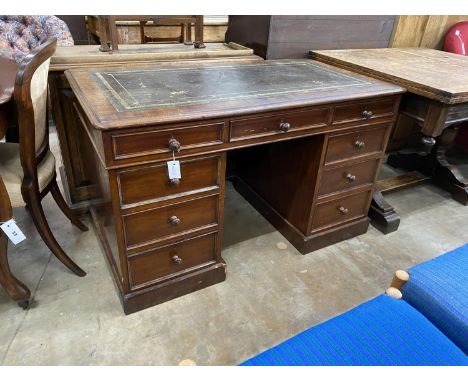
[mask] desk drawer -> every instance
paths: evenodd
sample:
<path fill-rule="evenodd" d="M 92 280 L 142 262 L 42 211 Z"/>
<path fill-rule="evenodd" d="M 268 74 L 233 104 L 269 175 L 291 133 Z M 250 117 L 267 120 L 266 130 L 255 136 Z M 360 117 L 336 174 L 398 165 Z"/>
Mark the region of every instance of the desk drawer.
<path fill-rule="evenodd" d="M 395 99 L 392 98 L 383 100 L 374 101 L 336 107 L 333 118 L 333 123 L 342 123 L 360 120 L 370 120 L 382 117 L 391 116 L 394 111 Z"/>
<path fill-rule="evenodd" d="M 214 195 L 171 205 L 147 210 L 123 216 L 123 222 L 127 248 L 129 249 L 140 244 L 149 244 L 167 236 L 179 234 L 190 230 L 218 224 L 218 196 Z"/>
<path fill-rule="evenodd" d="M 181 178 L 178 184 L 172 184 L 168 176 L 168 171 L 166 162 L 159 163 L 155 165 L 135 169 L 118 171 L 117 176 L 121 200 L 122 204 L 129 204 L 141 202 L 149 200 L 174 196 L 183 193 L 219 187 L 220 161 L 220 156 L 207 157 L 180 161 L 181 171 Z"/>
<path fill-rule="evenodd" d="M 215 261 L 216 255 L 217 233 L 213 233 L 197 237 L 166 246 L 150 251 L 129 257 L 128 261 L 129 267 L 130 280 L 132 288 L 155 281 L 163 277 L 199 266 L 206 265 Z"/>
<path fill-rule="evenodd" d="M 351 188 L 373 183 L 379 163 L 379 160 L 373 160 L 345 166 L 329 170 L 325 167 L 322 176 L 319 189 L 319 195 L 324 195 L 339 191 L 343 191 Z"/>
<path fill-rule="evenodd" d="M 285 134 L 290 131 L 315 127 L 327 126 L 331 110 L 330 108 L 317 108 L 308 110 L 289 113 L 283 113 L 270 116 L 239 119 L 231 121 L 230 126 L 230 141 L 233 141 L 258 137 L 279 134 Z"/>
<path fill-rule="evenodd" d="M 380 126 L 380 127 L 369 129 L 362 129 L 349 133 L 329 136 L 326 158 L 326 164 L 348 158 L 356 157 L 373 153 L 380 152 L 384 149 L 387 129 L 385 128 L 388 126 Z"/>
<path fill-rule="evenodd" d="M 362 216 L 366 216 L 368 211 L 367 212 L 371 190 L 351 195 L 350 195 L 326 202 L 317 204 L 314 215 L 313 229 L 340 224 L 345 222 Z"/>
<path fill-rule="evenodd" d="M 214 145 L 223 143 L 223 132 L 224 122 L 177 128 L 173 128 L 165 130 L 162 128 L 148 131 L 117 134 L 112 134 L 112 144 L 114 159 L 116 160 L 139 156 L 165 153 L 172 154 L 173 149 L 183 151 L 193 148 Z"/>

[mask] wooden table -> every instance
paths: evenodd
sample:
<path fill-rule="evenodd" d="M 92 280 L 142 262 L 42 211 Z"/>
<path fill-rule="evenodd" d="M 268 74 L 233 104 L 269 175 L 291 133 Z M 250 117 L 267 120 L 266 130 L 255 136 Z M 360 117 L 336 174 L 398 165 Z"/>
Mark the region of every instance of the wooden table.
<path fill-rule="evenodd" d="M 0 131 L 0 140 L 4 137 L 8 128 L 11 124 L 12 119 L 10 115 L 14 114 L 13 96 L 16 73 L 19 66 L 15 61 L 2 57 L 0 57 Z"/>
<path fill-rule="evenodd" d="M 400 112 L 416 121 L 421 128 L 423 142 L 428 148 L 428 153 L 400 153 L 389 155 L 388 164 L 412 171 L 416 170 L 432 178 L 434 183 L 448 190 L 453 198 L 464 205 L 468 205 L 468 181 L 460 172 L 457 167 L 448 162 L 445 154 L 455 138 L 460 124 L 468 119 L 468 57 L 430 49 L 415 48 L 363 49 L 310 51 L 311 57 L 317 60 L 397 84 L 406 88 L 408 92 L 402 99 Z M 393 208 L 386 203 L 381 194 L 377 193 L 370 213 L 378 228 L 387 233 L 397 229 L 400 220 Z"/>
<path fill-rule="evenodd" d="M 83 136 L 84 130 L 80 128 L 81 123 L 73 107 L 75 97 L 64 74 L 65 70 L 73 68 L 106 67 L 112 65 L 144 65 L 150 63 L 163 63 L 179 61 L 189 61 L 215 60 L 228 62 L 235 61 L 256 61 L 262 59 L 254 54 L 252 50 L 236 44 L 207 43 L 205 49 L 195 49 L 191 46 L 178 44 L 121 45 L 118 52 L 103 53 L 99 51 L 99 45 L 84 45 L 68 47 L 58 47 L 51 61 L 49 76 L 49 85 L 52 107 L 52 111 L 56 125 L 63 161 L 63 165 L 60 169 L 64 185 L 65 196 L 74 209 L 86 210 L 91 200 L 95 198 L 97 194 L 96 186 L 97 182 L 94 166 L 85 159 L 94 156 L 89 146 L 83 143 L 87 138 Z"/>
<path fill-rule="evenodd" d="M 185 63 L 169 66 L 155 65 L 140 67 L 128 66 L 68 70 L 65 74 L 77 100 L 76 108 L 94 152 L 94 161 L 99 177 L 100 203 L 90 208 L 126 312 L 130 313 L 223 281 L 226 265 L 221 256 L 224 216 L 224 198 L 227 152 L 234 163 L 236 171 L 230 174 L 238 191 L 248 200 L 303 254 L 366 232 L 369 222 L 367 216 L 375 181 L 384 153 L 391 127 L 394 122 L 403 88 L 308 60 L 215 63 L 211 62 Z M 175 157 L 181 164 L 181 179 L 169 179 L 166 161 Z"/>

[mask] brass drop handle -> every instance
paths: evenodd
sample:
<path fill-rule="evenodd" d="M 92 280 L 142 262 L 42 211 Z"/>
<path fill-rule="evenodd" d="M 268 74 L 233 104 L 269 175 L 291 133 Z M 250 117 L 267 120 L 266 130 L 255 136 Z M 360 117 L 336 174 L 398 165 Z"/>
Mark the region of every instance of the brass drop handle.
<path fill-rule="evenodd" d="M 371 111 L 365 110 L 364 112 L 363 110 L 362 117 L 365 119 L 369 119 L 373 116 L 373 112 Z"/>
<path fill-rule="evenodd" d="M 354 146 L 358 149 L 360 149 L 364 147 L 365 146 L 365 142 L 358 140 L 356 140 L 354 144 Z"/>
<path fill-rule="evenodd" d="M 348 209 L 342 206 L 339 208 L 339 211 L 344 215 L 348 213 L 349 211 Z"/>
<path fill-rule="evenodd" d="M 176 226 L 180 224 L 181 222 L 180 218 L 178 218 L 178 217 L 174 215 L 169 218 L 169 222 L 172 226 Z"/>
<path fill-rule="evenodd" d="M 172 178 L 171 180 L 170 178 L 170 186 L 174 187 L 178 187 L 180 183 L 180 179 L 176 178 Z"/>
<path fill-rule="evenodd" d="M 286 122 L 281 122 L 280 125 L 280 130 L 284 132 L 287 132 L 290 128 L 290 124 Z"/>
<path fill-rule="evenodd" d="M 174 264 L 179 265 L 182 263 L 182 259 L 179 256 L 175 255 L 171 257 L 171 259 Z"/>
<path fill-rule="evenodd" d="M 357 176 L 350 174 L 352 173 L 348 173 L 346 176 L 346 178 L 350 183 L 355 181 L 356 177 Z"/>
<path fill-rule="evenodd" d="M 168 146 L 171 151 L 175 152 L 179 152 L 181 147 L 180 142 L 173 138 L 171 138 L 168 143 Z"/>

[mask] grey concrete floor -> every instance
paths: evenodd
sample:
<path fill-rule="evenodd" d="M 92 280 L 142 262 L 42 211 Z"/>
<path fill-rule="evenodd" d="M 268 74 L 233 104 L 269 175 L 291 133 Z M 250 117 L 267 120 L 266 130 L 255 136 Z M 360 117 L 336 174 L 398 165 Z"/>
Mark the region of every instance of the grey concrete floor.
<path fill-rule="evenodd" d="M 234 191 L 229 183 L 226 196 L 224 257 L 228 272 L 225 282 L 128 316 L 124 315 L 94 230 L 82 233 L 70 225 L 49 196 L 44 201 L 44 206 L 53 231 L 68 254 L 88 272 L 84 279 L 74 276 L 52 256 L 37 234 L 28 215 L 22 208 L 14 211 L 15 217 L 28 239 L 16 247 L 10 245 L 9 256 L 13 271 L 33 292 L 33 305 L 25 312 L 14 304 L 0 287 L 0 365 L 177 365 L 182 359 L 191 359 L 200 365 L 235 365 L 309 327 L 341 313 L 383 292 L 396 269 L 404 269 L 443 253 L 468 242 L 468 208 L 452 200 L 447 193 L 430 184 L 423 185 L 389 195 L 387 199 L 396 208 L 402 219 L 400 230 L 385 236 L 371 226 L 365 235 L 301 256 L 265 219 Z M 280 249 L 277 243 L 286 243 L 286 249 Z"/>

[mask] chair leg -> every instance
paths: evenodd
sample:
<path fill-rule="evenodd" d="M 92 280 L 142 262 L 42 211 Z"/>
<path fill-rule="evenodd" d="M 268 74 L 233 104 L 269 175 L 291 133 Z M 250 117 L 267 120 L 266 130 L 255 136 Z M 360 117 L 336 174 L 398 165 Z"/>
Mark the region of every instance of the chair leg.
<path fill-rule="evenodd" d="M 68 268 L 74 273 L 82 278 L 87 274 L 79 266 L 72 261 L 59 245 L 50 229 L 43 210 L 39 196 L 31 192 L 28 196 L 28 201 L 29 211 L 36 227 L 40 235 L 45 243 L 55 256 Z"/>
<path fill-rule="evenodd" d="M 18 305 L 26 309 L 29 305 L 30 293 L 29 289 L 12 274 L 9 265 L 7 255 L 8 240 L 6 236 L 0 231 L 0 284 L 2 285 L 9 296 L 18 303 Z"/>
<path fill-rule="evenodd" d="M 63 197 L 56 181 L 54 181 L 50 190 L 53 197 L 55 201 L 61 210 L 64 214 L 71 222 L 73 224 L 82 231 L 88 231 L 89 229 L 78 219 L 74 213 L 69 207 Z"/>

